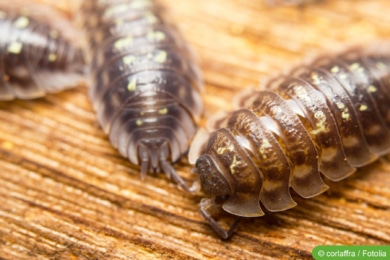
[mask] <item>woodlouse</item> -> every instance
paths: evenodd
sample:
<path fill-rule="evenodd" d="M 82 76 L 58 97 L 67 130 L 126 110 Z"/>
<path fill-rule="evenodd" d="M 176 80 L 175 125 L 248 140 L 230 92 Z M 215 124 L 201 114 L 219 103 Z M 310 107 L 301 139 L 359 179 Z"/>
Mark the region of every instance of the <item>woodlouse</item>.
<path fill-rule="evenodd" d="M 109 138 L 113 146 L 119 150 L 120 154 L 127 158 L 135 165 L 140 165 L 140 173 L 143 178 L 147 172 L 157 172 L 161 170 L 170 178 L 174 179 L 182 187 L 188 191 L 188 187 L 172 166 L 187 150 L 197 128 L 197 122 L 202 112 L 202 103 L 200 95 L 203 86 L 199 69 L 195 62 L 193 54 L 173 25 L 169 24 L 163 17 L 163 8 L 151 0 L 126 0 L 106 1 L 84 1 L 82 7 L 85 28 L 87 33 L 91 51 L 91 79 L 90 98 L 97 113 L 98 120 L 105 133 L 109 134 Z"/>
<path fill-rule="evenodd" d="M 77 33 L 70 23 L 60 12 L 56 12 L 53 8 L 36 4 L 32 5 L 19 6 L 14 3 L 6 5 L 2 3 L 0 5 L 0 29 L 2 36 L 0 39 L 0 100 L 11 100 L 15 98 L 26 99 L 30 99 L 40 97 L 48 93 L 52 93 L 79 85 L 85 78 L 85 62 L 81 43 L 74 40 Z"/>
<path fill-rule="evenodd" d="M 230 237 L 238 221 L 233 222 L 229 230 L 223 229 L 210 213 L 217 208 L 238 217 L 256 217 L 264 215 L 260 202 L 265 209 L 274 212 L 290 209 L 296 205 L 289 192 L 290 187 L 300 196 L 307 198 L 323 193 L 328 187 L 321 178 L 321 174 L 333 181 L 338 181 L 352 174 L 356 168 L 370 163 L 390 150 L 390 56 L 382 54 L 369 48 L 352 48 L 336 56 L 321 56 L 308 65 L 293 69 L 288 76 L 282 76 L 268 82 L 266 88 L 273 91 L 257 91 L 241 96 L 240 101 L 243 108 L 231 113 L 225 118 L 215 121 L 217 130 L 210 135 L 207 142 L 207 134 L 197 136 L 190 152 L 190 161 L 194 162 L 198 154 L 202 154 L 196 161 L 194 170 L 198 175 L 204 192 L 212 197 L 201 200 L 201 213 L 219 235 L 225 239 Z"/>

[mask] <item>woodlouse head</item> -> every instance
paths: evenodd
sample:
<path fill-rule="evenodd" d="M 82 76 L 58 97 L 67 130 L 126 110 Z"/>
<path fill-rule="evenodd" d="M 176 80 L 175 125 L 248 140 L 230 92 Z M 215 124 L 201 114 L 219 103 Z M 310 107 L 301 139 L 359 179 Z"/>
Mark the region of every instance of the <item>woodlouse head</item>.
<path fill-rule="evenodd" d="M 196 162 L 195 166 L 196 168 L 196 172 L 199 176 L 202 188 L 205 193 L 210 195 L 219 196 L 226 196 L 232 194 L 232 190 L 231 186 L 223 173 L 221 171 L 219 166 L 218 168 L 218 163 L 208 154 L 203 154 Z"/>

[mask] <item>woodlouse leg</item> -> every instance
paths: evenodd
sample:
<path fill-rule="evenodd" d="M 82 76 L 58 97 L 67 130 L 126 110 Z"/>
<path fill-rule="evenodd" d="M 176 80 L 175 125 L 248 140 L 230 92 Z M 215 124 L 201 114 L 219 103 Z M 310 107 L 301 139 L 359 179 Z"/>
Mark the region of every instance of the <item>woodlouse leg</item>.
<path fill-rule="evenodd" d="M 148 147 L 143 144 L 141 144 L 139 148 L 139 156 L 141 160 L 141 167 L 140 171 L 141 179 L 144 180 L 149 169 L 150 165 L 150 156 Z"/>
<path fill-rule="evenodd" d="M 141 174 L 141 178 L 144 179 L 148 171 L 154 172 L 158 172 L 161 170 L 169 179 L 173 179 L 181 188 L 188 192 L 192 192 L 192 188 L 187 185 L 186 183 L 179 175 L 173 167 L 171 162 L 168 161 L 169 157 L 169 150 L 167 142 L 161 142 L 163 143 L 155 142 L 157 143 L 152 142 L 150 143 L 141 143 L 139 146 L 139 156 L 141 160 L 141 168 L 140 172 Z"/>
<path fill-rule="evenodd" d="M 160 164 L 164 173 L 165 173 L 167 177 L 172 179 L 182 188 L 186 191 L 188 192 L 192 192 L 192 189 L 187 184 L 178 174 L 175 170 L 170 163 L 165 160 L 161 160 L 163 161 L 160 161 Z"/>
<path fill-rule="evenodd" d="M 216 209 L 220 208 L 220 205 L 215 203 L 214 199 L 209 199 L 205 198 L 201 200 L 200 205 L 200 210 L 203 217 L 208 221 L 211 226 L 215 231 L 218 234 L 224 239 L 228 239 L 232 234 L 242 217 L 236 216 L 236 218 L 232 224 L 230 226 L 228 230 L 226 230 L 220 226 L 220 225 L 212 216 L 210 212 L 210 210 Z"/>

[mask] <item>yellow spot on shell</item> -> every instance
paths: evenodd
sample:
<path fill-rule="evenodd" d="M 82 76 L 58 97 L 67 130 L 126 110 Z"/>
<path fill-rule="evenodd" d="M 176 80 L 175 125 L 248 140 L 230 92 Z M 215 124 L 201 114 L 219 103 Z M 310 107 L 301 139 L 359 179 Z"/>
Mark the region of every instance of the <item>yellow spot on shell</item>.
<path fill-rule="evenodd" d="M 133 38 L 131 36 L 127 36 L 127 37 L 119 39 L 120 40 L 115 41 L 114 45 L 115 49 L 119 50 L 123 49 L 123 48 L 128 46 L 132 44 Z"/>
<path fill-rule="evenodd" d="M 345 107 L 344 103 L 338 102 L 337 104 L 336 102 L 336 106 L 340 109 L 344 109 Z"/>
<path fill-rule="evenodd" d="M 374 93 L 378 90 L 377 89 L 375 86 L 371 85 L 370 85 L 367 90 L 369 93 Z"/>
<path fill-rule="evenodd" d="M 324 113 L 321 111 L 317 111 L 314 116 L 315 116 L 315 118 L 323 120 L 325 117 Z"/>
<path fill-rule="evenodd" d="M 226 149 L 225 147 L 220 147 L 215 151 L 219 154 L 223 154 Z"/>
<path fill-rule="evenodd" d="M 128 56 L 124 56 L 122 59 L 123 63 L 127 65 L 131 64 L 132 63 L 136 60 L 136 57 L 132 55 L 126 55 Z"/>
<path fill-rule="evenodd" d="M 313 72 L 311 73 L 311 77 L 312 79 L 314 84 L 318 84 L 322 82 L 321 81 L 319 78 L 317 73 Z"/>
<path fill-rule="evenodd" d="M 237 160 L 237 158 L 235 154 L 233 157 L 233 161 L 230 166 L 230 168 L 229 166 L 231 174 L 234 174 L 235 173 L 235 169 L 233 169 L 241 163 L 241 162 Z"/>
<path fill-rule="evenodd" d="M 57 59 L 57 55 L 54 53 L 50 53 L 48 56 L 48 60 L 52 62 L 56 60 Z"/>
<path fill-rule="evenodd" d="M 25 28 L 29 25 L 30 22 L 28 18 L 24 16 L 20 16 L 14 23 L 15 27 L 20 29 Z"/>
<path fill-rule="evenodd" d="M 279 106 L 275 106 L 271 108 L 271 110 L 274 114 L 278 114 L 283 113 L 283 111 L 281 107 Z"/>
<path fill-rule="evenodd" d="M 155 15 L 150 12 L 149 11 L 146 15 L 146 19 L 151 23 L 156 23 L 158 19 L 157 18 Z"/>
<path fill-rule="evenodd" d="M 360 63 L 356 62 L 354 63 L 352 63 L 349 67 L 351 71 L 355 71 L 360 73 L 364 72 L 364 67 L 361 66 Z"/>
<path fill-rule="evenodd" d="M 161 41 L 165 39 L 166 37 L 166 36 L 163 32 L 159 31 L 149 31 L 147 37 L 149 40 L 154 41 L 160 42 Z"/>
<path fill-rule="evenodd" d="M 259 151 L 263 158 L 263 159 L 267 159 L 266 151 L 267 149 L 272 147 L 272 146 L 267 139 L 263 139 L 263 141 L 259 148 Z"/>
<path fill-rule="evenodd" d="M 219 154 L 223 154 L 226 150 L 231 151 L 235 150 L 234 149 L 234 145 L 232 144 L 227 147 L 218 147 L 217 149 L 217 153 Z"/>
<path fill-rule="evenodd" d="M 167 52 L 165 51 L 160 51 L 155 55 L 154 60 L 155 61 L 159 63 L 164 63 L 167 59 Z"/>
<path fill-rule="evenodd" d="M 341 115 L 344 120 L 350 120 L 350 114 L 347 108 L 343 110 L 342 115 Z"/>
<path fill-rule="evenodd" d="M 330 69 L 331 73 L 335 73 L 334 74 L 339 72 L 340 70 L 338 66 L 335 66 Z"/>
<path fill-rule="evenodd" d="M 136 121 L 136 125 L 139 126 L 140 126 L 144 123 L 143 122 L 141 119 L 137 119 Z"/>
<path fill-rule="evenodd" d="M 326 126 L 326 118 L 324 113 L 322 112 L 324 111 L 317 111 L 314 115 L 314 116 L 317 120 L 316 125 L 316 129 L 313 129 L 311 132 L 311 134 L 315 135 L 321 132 L 328 132 L 329 130 Z"/>
<path fill-rule="evenodd" d="M 158 113 L 162 115 L 166 115 L 168 112 L 168 108 L 163 108 L 159 110 L 158 109 Z"/>
<path fill-rule="evenodd" d="M 7 51 L 10 53 L 16 54 L 20 54 L 22 50 L 23 44 L 19 42 L 15 41 L 13 42 L 11 42 L 8 46 Z"/>
<path fill-rule="evenodd" d="M 127 87 L 128 91 L 134 91 L 136 89 L 137 85 L 137 79 L 136 78 L 132 79 L 128 84 Z"/>
<path fill-rule="evenodd" d="M 342 73 L 338 75 L 339 79 L 346 79 L 348 77 L 347 74 L 343 73 Z"/>
<path fill-rule="evenodd" d="M 350 70 L 354 71 L 355 70 L 359 69 L 360 68 L 360 64 L 356 62 L 354 63 L 353 63 L 349 66 Z"/>
<path fill-rule="evenodd" d="M 302 100 L 307 101 L 305 102 L 310 102 L 311 100 L 306 90 L 303 86 L 299 85 L 298 85 L 294 87 L 294 90 L 297 96 Z"/>
<path fill-rule="evenodd" d="M 361 104 L 359 108 L 360 111 L 366 111 L 368 107 L 366 106 L 368 105 L 362 104 Z"/>

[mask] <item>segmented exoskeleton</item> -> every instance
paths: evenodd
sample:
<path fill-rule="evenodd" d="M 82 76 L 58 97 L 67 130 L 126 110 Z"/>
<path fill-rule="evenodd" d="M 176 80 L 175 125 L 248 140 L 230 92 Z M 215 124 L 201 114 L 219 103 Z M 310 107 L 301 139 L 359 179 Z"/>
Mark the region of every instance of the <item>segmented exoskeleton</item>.
<path fill-rule="evenodd" d="M 68 88 L 74 87 L 85 80 L 85 61 L 80 42 L 74 41 L 75 31 L 67 19 L 53 9 L 46 6 L 35 5 L 31 5 L 16 6 L 15 2 L 6 4 L 0 3 L 0 100 L 11 100 L 15 98 L 26 99 L 30 99 L 40 97 L 48 93 L 53 93 Z M 47 13 L 49 13 L 55 18 L 49 18 Z"/>
<path fill-rule="evenodd" d="M 172 166 L 186 151 L 196 131 L 196 123 L 202 113 L 202 104 L 199 92 L 202 88 L 202 82 L 199 70 L 194 61 L 193 54 L 173 26 L 165 21 L 162 14 L 163 8 L 150 0 L 135 0 L 95 1 L 85 0 L 82 9 L 84 23 L 91 49 L 91 82 L 90 97 L 97 114 L 100 125 L 109 136 L 112 145 L 117 148 L 122 155 L 130 160 L 134 165 L 140 165 L 141 177 L 148 172 L 157 172 L 161 170 L 188 191 L 188 187 Z"/>
<path fill-rule="evenodd" d="M 272 212 L 281 211 L 291 208 L 296 205 L 289 192 L 290 187 L 302 197 L 309 198 L 324 192 L 328 187 L 321 178 L 321 174 L 333 181 L 338 181 L 352 174 L 356 168 L 372 162 L 390 150 L 390 54 L 382 55 L 367 49 L 354 48 L 335 56 L 324 56 L 317 59 L 309 65 L 296 68 L 287 76 L 282 76 L 270 81 L 265 88 L 273 91 L 256 91 L 241 97 L 241 104 L 243 108 L 231 113 L 225 118 L 219 121 L 215 131 L 211 135 L 200 157 L 196 162 L 195 172 L 199 175 L 202 189 L 213 198 L 201 200 L 201 212 L 218 234 L 225 238 L 230 237 L 237 223 L 236 221 L 227 231 L 220 227 L 209 210 L 220 207 L 230 214 L 241 217 L 256 217 L 264 215 L 260 202 L 265 209 Z M 201 138 L 197 138 L 193 141 L 199 146 Z"/>

